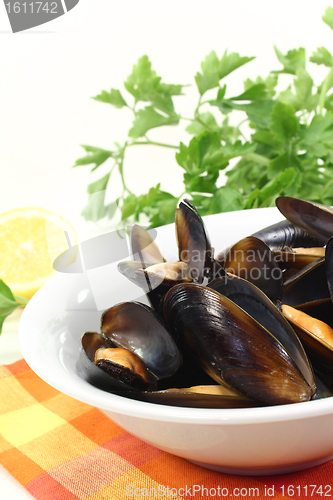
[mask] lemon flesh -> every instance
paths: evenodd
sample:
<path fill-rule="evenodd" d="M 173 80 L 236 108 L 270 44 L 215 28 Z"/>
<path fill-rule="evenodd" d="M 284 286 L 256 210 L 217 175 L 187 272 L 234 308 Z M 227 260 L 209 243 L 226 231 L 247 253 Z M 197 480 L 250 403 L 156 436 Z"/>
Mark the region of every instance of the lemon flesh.
<path fill-rule="evenodd" d="M 18 295 L 30 299 L 37 290 L 51 277 L 56 273 L 53 268 L 54 259 L 68 249 L 68 240 L 73 244 L 76 240 L 75 231 L 68 221 L 56 214 L 40 208 L 24 208 L 22 209 L 15 209 L 0 215 L 0 277 L 11 289 L 14 295 Z"/>

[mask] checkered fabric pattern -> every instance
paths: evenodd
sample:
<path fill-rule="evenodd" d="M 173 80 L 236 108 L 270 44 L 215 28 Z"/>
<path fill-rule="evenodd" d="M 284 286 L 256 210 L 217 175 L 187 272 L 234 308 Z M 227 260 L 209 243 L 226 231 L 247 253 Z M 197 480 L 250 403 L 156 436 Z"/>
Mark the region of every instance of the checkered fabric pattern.
<path fill-rule="evenodd" d="M 287 493 L 288 485 L 300 486 L 301 497 L 295 492 L 293 498 L 323 498 L 328 489 L 323 489 L 323 494 L 311 495 L 310 488 L 306 497 L 304 485 L 331 485 L 333 478 L 333 461 L 307 471 L 288 475 L 257 478 L 226 475 L 202 469 L 184 460 L 157 449 L 143 442 L 124 431 L 94 408 L 71 398 L 57 391 L 40 379 L 28 366 L 23 359 L 11 365 L 0 366 L 0 463 L 38 500 L 89 500 L 141 498 L 161 499 L 202 498 L 222 498 L 222 488 L 232 496 L 234 491 L 239 492 L 238 497 L 250 498 L 240 494 L 242 487 L 244 492 L 249 491 L 257 498 L 291 498 Z M 273 486 L 274 496 L 268 494 Z M 333 487 L 329 496 L 333 497 Z"/>

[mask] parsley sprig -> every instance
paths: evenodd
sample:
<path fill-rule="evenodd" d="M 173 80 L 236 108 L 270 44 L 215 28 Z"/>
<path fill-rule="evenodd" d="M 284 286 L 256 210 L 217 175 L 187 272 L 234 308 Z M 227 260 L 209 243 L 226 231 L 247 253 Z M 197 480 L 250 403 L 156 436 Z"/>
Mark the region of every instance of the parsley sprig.
<path fill-rule="evenodd" d="M 19 307 L 25 306 L 29 301 L 23 297 L 21 297 L 16 295 L 14 296 L 9 287 L 0 279 L 0 333 L 1 333 L 4 320 L 16 309 Z"/>
<path fill-rule="evenodd" d="M 128 96 L 116 89 L 104 90 L 94 99 L 118 108 L 128 108 L 133 114 L 133 123 L 123 144 L 116 143 L 112 151 L 90 146 L 82 146 L 87 154 L 76 161 L 75 166 L 93 165 L 92 172 L 107 162 L 110 166 L 108 173 L 88 186 L 89 200 L 82 213 L 87 220 L 98 220 L 105 217 L 114 218 L 118 206 L 123 222 L 138 220 L 144 213 L 152 227 L 172 223 L 178 201 L 184 194 L 193 200 L 201 215 L 251 208 L 272 206 L 277 195 L 288 195 L 331 205 L 333 201 L 333 57 L 327 49 L 320 47 L 311 55 L 309 62 L 327 67 L 327 73 L 321 84 L 316 86 L 307 68 L 306 52 L 303 48 L 293 49 L 284 54 L 275 46 L 278 68 L 273 70 L 264 78 L 249 79 L 244 80 L 244 92 L 227 98 L 227 76 L 255 58 L 226 52 L 220 57 L 213 51 L 207 55 L 195 77 L 198 94 L 198 102 L 192 118 L 183 117 L 175 111 L 174 96 L 183 95 L 185 85 L 164 83 L 153 69 L 147 56 L 141 57 L 124 83 Z M 177 196 L 162 190 L 160 184 L 153 186 L 145 193 L 138 195 L 132 192 L 126 183 L 125 166 L 126 149 L 141 145 L 152 145 L 175 149 L 176 161 L 183 170 L 183 191 Z M 148 136 L 149 131 L 157 127 L 178 125 L 185 120 L 189 121 L 186 130 L 192 136 L 188 143 L 168 144 L 154 142 Z M 105 194 L 115 168 L 120 172 L 123 188 L 122 194 L 109 204 L 105 203 Z M 328 7 L 323 17 L 324 22 L 333 30 L 333 7 Z M 290 75 L 289 85 L 281 91 L 276 90 L 282 74 Z M 223 186 L 218 185 L 221 171 L 225 171 L 226 181 Z M 240 113 L 243 117 L 236 126 L 232 124 Z M 94 193 L 103 193 L 97 198 Z"/>

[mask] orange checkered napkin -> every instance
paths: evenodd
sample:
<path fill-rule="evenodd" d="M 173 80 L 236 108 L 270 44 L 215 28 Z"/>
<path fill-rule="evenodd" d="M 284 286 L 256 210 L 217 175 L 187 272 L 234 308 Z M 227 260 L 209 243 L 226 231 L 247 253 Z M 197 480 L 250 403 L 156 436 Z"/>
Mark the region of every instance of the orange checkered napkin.
<path fill-rule="evenodd" d="M 333 497 L 333 461 L 307 471 L 283 476 L 259 477 L 254 478 L 221 474 L 203 469 L 151 446 L 124 431 L 94 408 L 64 395 L 42 381 L 28 366 L 23 359 L 11 365 L 0 366 L 0 463 L 38 500 L 111 500 L 148 498 L 152 499 L 213 498 L 293 498 L 322 498 Z M 313 493 L 311 485 L 317 485 Z"/>

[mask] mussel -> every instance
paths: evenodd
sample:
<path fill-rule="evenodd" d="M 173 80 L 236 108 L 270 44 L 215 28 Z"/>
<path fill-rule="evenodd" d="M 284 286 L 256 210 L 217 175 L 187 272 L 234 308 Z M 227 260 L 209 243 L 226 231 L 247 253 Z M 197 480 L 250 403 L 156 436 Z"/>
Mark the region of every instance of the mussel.
<path fill-rule="evenodd" d="M 81 368 L 87 378 L 98 386 L 102 384 L 104 389 L 109 382 L 109 390 L 123 390 L 156 388 L 157 381 L 174 374 L 179 368 L 182 362 L 182 356 L 174 340 L 167 330 L 161 319 L 152 309 L 145 305 L 137 302 L 124 302 L 114 306 L 104 312 L 101 319 L 101 333 L 93 332 L 85 332 L 82 337 Z M 111 348 L 122 349 L 122 355 L 127 356 L 123 351 L 128 351 L 128 361 L 119 363 L 116 359 L 106 355 L 97 356 L 100 348 L 105 349 Z M 133 370 L 129 365 L 132 361 L 137 364 Z M 142 363 L 134 359 L 132 355 L 139 358 Z M 110 378 L 105 379 L 105 372 Z M 100 368 L 103 372 L 95 371 Z"/>
<path fill-rule="evenodd" d="M 306 248 L 319 247 L 323 245 L 321 241 L 311 236 L 291 222 L 287 220 L 284 220 L 257 231 L 250 236 L 252 236 L 259 239 L 269 247 L 272 252 L 280 252 L 284 249 L 287 248 L 291 249 L 301 247 Z M 221 251 L 220 251 L 216 258 L 221 265 L 224 265 L 225 258 L 231 247 L 229 247 Z"/>
<path fill-rule="evenodd" d="M 207 287 L 196 284 L 177 285 L 167 293 L 164 303 L 164 314 L 168 326 L 180 342 L 183 349 L 188 349 L 196 361 L 214 379 L 220 383 L 236 390 L 242 394 L 261 403 L 274 405 L 305 401 L 315 398 L 316 388 L 312 370 L 301 344 L 292 329 L 276 308 L 262 292 L 250 283 L 240 278 L 218 278 Z M 219 293 L 224 288 L 225 294 Z M 229 289 L 230 299 L 227 295 Z"/>
<path fill-rule="evenodd" d="M 291 221 L 285 221 L 245 238 L 228 249 L 217 263 L 206 228 L 195 206 L 188 200 L 183 200 L 176 211 L 175 224 L 179 255 L 178 262 L 166 262 L 156 244 L 146 231 L 138 226 L 134 226 L 131 237 L 134 260 L 120 263 L 118 267 L 121 273 L 144 290 L 160 317 L 147 306 L 137 303 L 121 303 L 106 311 L 102 316 L 101 333 L 86 333 L 82 342 L 89 345 L 89 352 L 96 349 L 89 344 L 109 343 L 130 351 L 144 363 L 148 374 L 145 383 L 131 381 L 111 382 L 111 390 L 126 397 L 159 404 L 216 408 L 232 408 L 284 404 L 307 401 L 317 398 L 317 386 L 311 363 L 323 358 L 322 344 L 313 358 L 309 345 L 314 343 L 311 334 L 303 341 L 304 330 L 298 335 L 279 310 L 281 301 L 300 308 L 328 308 L 333 288 L 333 243 L 327 243 L 325 263 L 316 253 L 311 257 L 293 257 L 289 264 L 289 254 L 294 255 L 294 246 L 324 246 L 333 230 L 333 212 L 320 205 L 283 197 L 276 202 Z M 243 267 L 244 261 L 251 266 L 246 268 L 248 275 L 256 275 L 257 279 L 249 280 L 227 274 L 240 274 L 234 268 Z M 330 354 L 323 363 L 332 371 L 333 359 Z M 295 217 L 294 211 L 305 209 L 306 215 Z M 243 261 L 236 259 L 237 251 L 243 252 Z M 160 328 L 167 332 L 160 337 Z M 198 389 L 198 384 L 205 385 L 204 389 Z M 100 365 L 109 361 L 97 360 Z M 320 231 L 314 230 L 318 223 Z M 331 275 L 328 285 L 326 278 Z"/>
<path fill-rule="evenodd" d="M 283 278 L 281 269 L 276 261 L 273 253 L 267 245 L 259 239 L 253 236 L 250 236 L 243 239 L 231 247 L 225 259 L 224 268 L 228 273 L 241 277 L 254 284 L 264 292 L 271 300 L 276 301 L 281 299 L 282 293 Z"/>
<path fill-rule="evenodd" d="M 303 200 L 285 196 L 276 198 L 276 206 L 280 211 L 288 220 L 313 238 L 315 238 L 325 245 L 330 237 L 333 235 L 333 209 L 318 203 Z"/>

